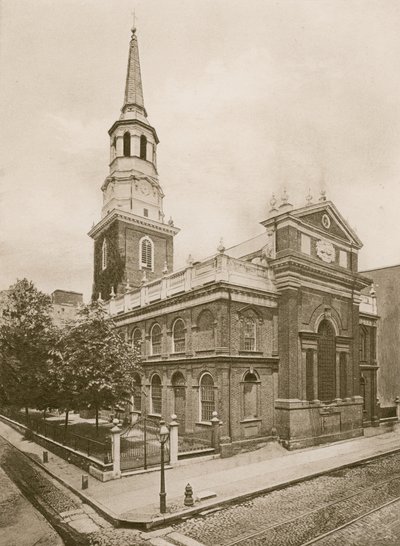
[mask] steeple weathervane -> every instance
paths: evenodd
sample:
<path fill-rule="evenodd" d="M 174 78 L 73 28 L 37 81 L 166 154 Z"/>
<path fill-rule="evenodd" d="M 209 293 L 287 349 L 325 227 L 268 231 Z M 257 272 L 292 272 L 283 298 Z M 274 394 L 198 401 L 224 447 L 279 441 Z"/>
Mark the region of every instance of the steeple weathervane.
<path fill-rule="evenodd" d="M 132 34 L 130 44 L 129 52 L 127 73 L 125 89 L 124 102 L 122 109 L 121 119 L 129 118 L 131 113 L 138 113 L 147 117 L 147 114 L 144 105 L 142 81 L 139 56 L 138 43 L 136 32 L 136 16 L 134 11 L 133 14 L 133 25 L 131 30 Z"/>

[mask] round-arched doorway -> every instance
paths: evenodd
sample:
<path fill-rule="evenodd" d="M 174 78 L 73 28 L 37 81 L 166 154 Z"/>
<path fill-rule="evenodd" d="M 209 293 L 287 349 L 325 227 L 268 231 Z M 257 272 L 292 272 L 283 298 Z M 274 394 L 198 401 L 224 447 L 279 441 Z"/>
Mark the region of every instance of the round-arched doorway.
<path fill-rule="evenodd" d="M 336 337 L 333 325 L 328 320 L 323 320 L 320 324 L 318 330 L 318 376 L 318 399 L 324 402 L 330 402 L 336 398 Z"/>

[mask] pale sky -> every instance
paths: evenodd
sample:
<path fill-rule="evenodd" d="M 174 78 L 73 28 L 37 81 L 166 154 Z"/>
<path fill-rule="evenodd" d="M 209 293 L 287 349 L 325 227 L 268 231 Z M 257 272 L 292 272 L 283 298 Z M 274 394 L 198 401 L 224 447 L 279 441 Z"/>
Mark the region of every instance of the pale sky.
<path fill-rule="evenodd" d="M 183 265 L 189 252 L 197 259 L 215 252 L 221 236 L 228 247 L 263 231 L 259 223 L 266 218 L 272 191 L 279 195 L 285 185 L 293 205 L 302 205 L 310 187 L 316 199 L 322 186 L 365 245 L 360 253 L 360 268 L 371 268 L 400 263 L 400 241 L 397 228 L 400 211 L 400 8 L 399 0 L 135 0 L 1 0 L 0 29 L 1 132 L 0 225 L 0 290 L 25 275 L 48 293 L 57 288 L 81 291 L 89 298 L 92 280 L 92 242 L 86 232 L 100 219 L 102 183 L 108 173 L 109 146 L 108 129 L 119 116 L 123 98 L 133 7 L 136 11 L 145 105 L 159 137 L 158 164 L 161 185 L 165 193 L 164 210 L 182 230 L 175 240 L 175 266 Z"/>

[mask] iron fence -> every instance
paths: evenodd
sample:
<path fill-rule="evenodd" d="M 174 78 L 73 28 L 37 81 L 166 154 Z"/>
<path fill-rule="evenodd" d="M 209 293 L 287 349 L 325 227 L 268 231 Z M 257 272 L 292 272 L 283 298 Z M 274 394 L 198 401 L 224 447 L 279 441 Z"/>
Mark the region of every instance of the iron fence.
<path fill-rule="evenodd" d="M 50 423 L 37 414 L 32 415 L 28 415 L 13 408 L 1 408 L 1 414 L 26 426 L 33 432 L 46 438 L 70 448 L 79 453 L 96 458 L 105 463 L 112 463 L 112 457 L 111 438 L 108 438 L 104 441 L 100 441 L 71 432 L 64 424 L 58 424 Z"/>

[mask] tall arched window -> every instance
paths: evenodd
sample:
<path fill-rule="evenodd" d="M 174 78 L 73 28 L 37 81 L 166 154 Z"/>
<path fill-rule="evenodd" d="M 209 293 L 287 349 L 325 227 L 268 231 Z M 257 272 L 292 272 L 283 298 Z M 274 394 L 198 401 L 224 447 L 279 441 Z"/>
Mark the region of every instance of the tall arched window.
<path fill-rule="evenodd" d="M 242 350 L 249 351 L 256 351 L 256 321 L 251 317 L 245 317 L 243 320 Z"/>
<path fill-rule="evenodd" d="M 152 413 L 154 414 L 161 415 L 162 407 L 162 388 L 161 379 L 158 374 L 154 374 L 151 381 L 151 395 Z"/>
<path fill-rule="evenodd" d="M 157 355 L 161 354 L 161 348 L 162 334 L 160 325 L 158 323 L 154 324 L 151 330 L 151 354 L 153 355 Z"/>
<path fill-rule="evenodd" d="M 185 410 L 186 406 L 185 395 L 185 380 L 183 374 L 180 372 L 175 372 L 173 376 L 171 381 L 173 389 L 174 397 L 174 412 L 176 415 L 178 420 L 180 433 L 185 430 Z"/>
<path fill-rule="evenodd" d="M 107 241 L 106 239 L 103 240 L 102 249 L 102 270 L 105 270 L 107 267 L 108 254 Z"/>
<path fill-rule="evenodd" d="M 200 382 L 200 421 L 211 421 L 212 417 L 212 413 L 216 410 L 215 409 L 214 382 L 212 377 L 208 372 L 202 375 Z"/>
<path fill-rule="evenodd" d="M 141 379 L 140 375 L 135 373 L 133 377 L 133 409 L 137 411 L 141 411 L 141 400 L 142 390 Z"/>
<path fill-rule="evenodd" d="M 244 377 L 243 388 L 243 417 L 247 419 L 258 418 L 258 378 L 255 373 L 251 372 L 247 372 Z"/>
<path fill-rule="evenodd" d="M 142 135 L 141 134 L 140 141 L 140 158 L 146 160 L 147 158 L 147 140 L 146 136 Z"/>
<path fill-rule="evenodd" d="M 153 270 L 153 253 L 154 255 L 153 243 L 150 238 L 146 236 L 146 237 L 142 238 L 140 242 L 140 267 L 148 269 Z"/>
<path fill-rule="evenodd" d="M 200 313 L 197 323 L 198 327 L 197 336 L 197 349 L 200 350 L 215 349 L 214 328 L 214 318 L 211 312 L 206 309 Z"/>
<path fill-rule="evenodd" d="M 135 328 L 132 335 L 132 348 L 138 352 L 141 352 L 142 337 L 142 333 L 140 329 L 139 328 Z"/>
<path fill-rule="evenodd" d="M 318 331 L 318 399 L 325 402 L 332 401 L 336 396 L 336 359 L 335 332 L 331 323 L 326 320 L 323 320 L 320 325 Z"/>
<path fill-rule="evenodd" d="M 182 319 L 177 319 L 173 325 L 173 352 L 176 353 L 185 352 L 185 325 Z"/>
<path fill-rule="evenodd" d="M 131 136 L 129 132 L 126 132 L 123 137 L 123 154 L 126 158 L 127 157 L 131 156 Z"/>

